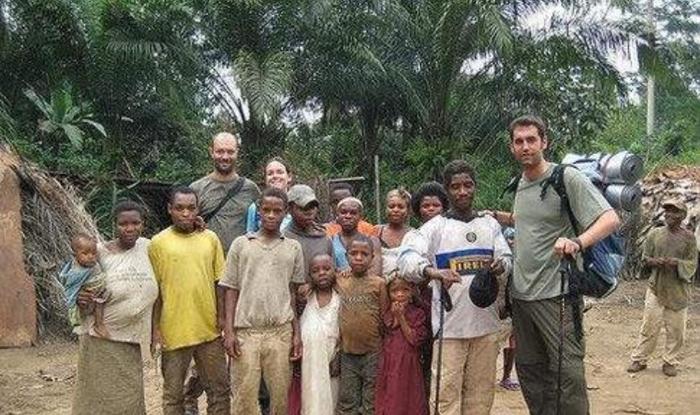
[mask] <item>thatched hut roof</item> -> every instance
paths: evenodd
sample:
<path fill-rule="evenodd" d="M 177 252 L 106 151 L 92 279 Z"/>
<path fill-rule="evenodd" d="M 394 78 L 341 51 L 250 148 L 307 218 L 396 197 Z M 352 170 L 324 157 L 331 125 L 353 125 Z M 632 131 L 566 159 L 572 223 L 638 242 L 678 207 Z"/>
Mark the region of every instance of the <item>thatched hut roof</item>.
<path fill-rule="evenodd" d="M 56 278 L 61 266 L 71 256 L 70 241 L 71 237 L 78 232 L 86 232 L 100 238 L 95 222 L 87 212 L 82 200 L 71 186 L 52 177 L 33 163 L 22 159 L 8 147 L 0 143 L 0 162 L 9 167 L 15 172 L 20 181 L 22 208 L 22 228 L 25 266 L 28 276 L 33 279 L 36 288 L 39 337 L 44 338 L 66 334 L 70 329 L 67 318 L 67 312 L 62 287 Z"/>

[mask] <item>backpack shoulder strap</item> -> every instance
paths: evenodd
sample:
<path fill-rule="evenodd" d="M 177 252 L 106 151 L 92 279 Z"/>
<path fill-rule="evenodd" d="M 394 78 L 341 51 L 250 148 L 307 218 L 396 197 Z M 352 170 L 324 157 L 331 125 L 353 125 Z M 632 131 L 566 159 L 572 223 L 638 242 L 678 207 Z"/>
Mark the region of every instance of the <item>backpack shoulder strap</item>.
<path fill-rule="evenodd" d="M 520 176 L 515 176 L 510 179 L 510 180 L 507 185 L 503 188 L 502 192 L 499 197 L 499 198 L 503 198 L 506 194 L 511 193 L 515 194 L 517 190 L 519 183 L 520 180 Z"/>
<path fill-rule="evenodd" d="M 240 175 L 236 181 L 224 197 L 220 202 L 213 210 L 202 215 L 203 220 L 207 223 L 211 219 L 222 209 L 224 205 L 236 195 L 242 188 L 246 179 Z"/>
<path fill-rule="evenodd" d="M 549 187 L 553 188 L 559 197 L 561 202 L 561 210 L 566 212 L 575 234 L 579 235 L 579 227 L 578 222 L 571 208 L 569 199 L 565 184 L 564 173 L 566 168 L 575 168 L 577 167 L 567 164 L 561 164 L 555 166 L 551 175 L 551 176 L 542 182 L 541 187 L 540 199 L 543 200 Z"/>

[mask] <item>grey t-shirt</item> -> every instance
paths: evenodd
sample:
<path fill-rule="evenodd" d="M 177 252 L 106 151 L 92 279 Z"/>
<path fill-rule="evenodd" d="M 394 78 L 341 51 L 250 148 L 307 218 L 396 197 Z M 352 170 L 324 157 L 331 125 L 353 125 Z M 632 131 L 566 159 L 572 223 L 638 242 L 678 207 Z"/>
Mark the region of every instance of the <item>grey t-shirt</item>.
<path fill-rule="evenodd" d="M 516 231 L 515 242 L 517 253 L 515 257 L 511 293 L 515 299 L 530 301 L 552 298 L 560 295 L 560 277 L 558 270 L 560 259 L 554 252 L 554 244 L 559 237 L 574 237 L 575 235 L 566 212 L 561 209 L 560 198 L 550 185 L 543 200 L 540 199 L 541 183 L 551 175 L 555 164 L 551 164 L 544 175 L 532 182 L 521 176 L 514 202 L 515 226 Z M 573 168 L 566 168 L 564 175 L 564 180 L 570 205 L 582 231 L 592 225 L 600 215 L 611 208 L 605 198 L 581 172 Z"/>
<path fill-rule="evenodd" d="M 207 227 L 215 233 L 221 241 L 224 252 L 228 252 L 233 239 L 246 233 L 246 215 L 248 207 L 251 203 L 258 199 L 260 192 L 258 185 L 244 177 L 244 183 L 239 192 L 230 199 L 207 223 Z M 205 214 L 215 209 L 234 184 L 236 179 L 224 182 L 213 179 L 208 175 L 190 184 L 198 194 L 201 214 Z"/>
<path fill-rule="evenodd" d="M 301 245 L 304 259 L 304 276 L 309 283 L 310 281 L 309 269 L 311 259 L 315 256 L 321 254 L 327 254 L 334 259 L 333 249 L 331 240 L 325 235 L 324 228 L 320 226 L 311 233 L 307 233 L 298 229 L 292 221 L 285 232 L 285 236 L 291 239 L 298 241 Z"/>

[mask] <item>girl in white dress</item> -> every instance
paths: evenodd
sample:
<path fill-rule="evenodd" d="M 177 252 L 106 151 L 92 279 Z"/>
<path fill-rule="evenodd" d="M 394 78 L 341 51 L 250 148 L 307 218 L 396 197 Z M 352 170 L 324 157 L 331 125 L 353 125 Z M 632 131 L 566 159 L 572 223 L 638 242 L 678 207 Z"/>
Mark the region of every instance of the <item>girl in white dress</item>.
<path fill-rule="evenodd" d="M 303 346 L 302 371 L 301 379 L 302 385 L 301 401 L 302 405 L 302 415 L 326 415 L 334 412 L 337 395 L 337 377 L 331 378 L 331 366 L 337 351 L 339 340 L 339 328 L 338 317 L 340 302 L 339 295 L 334 291 L 335 275 L 333 258 L 326 254 L 321 254 L 312 258 L 309 269 L 312 281 L 312 291 L 309 295 L 308 301 L 300 320 L 302 342 Z"/>

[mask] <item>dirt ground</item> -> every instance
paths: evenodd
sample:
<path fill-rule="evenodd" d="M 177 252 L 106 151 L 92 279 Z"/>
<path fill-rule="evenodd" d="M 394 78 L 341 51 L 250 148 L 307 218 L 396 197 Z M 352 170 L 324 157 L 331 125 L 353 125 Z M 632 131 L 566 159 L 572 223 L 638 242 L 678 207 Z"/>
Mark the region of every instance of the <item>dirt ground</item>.
<path fill-rule="evenodd" d="M 642 314 L 645 282 L 628 282 L 622 284 L 612 296 L 598 303 L 586 314 L 585 325 L 587 340 L 586 366 L 592 414 L 635 414 L 650 415 L 695 414 L 700 412 L 695 393 L 700 393 L 700 289 L 695 288 L 693 305 L 690 307 L 686 346 L 679 376 L 675 378 L 667 378 L 661 373 L 658 352 L 646 371 L 633 375 L 625 372 L 629 353 L 634 346 Z M 0 414 L 69 414 L 75 378 L 77 343 L 61 342 L 25 349 L 0 349 Z M 526 408 L 520 392 L 510 392 L 497 388 L 493 414 L 527 414 Z M 148 414 L 160 414 L 161 390 L 160 379 L 153 364 L 149 362 L 145 371 Z M 499 374 L 501 362 L 499 357 Z"/>

